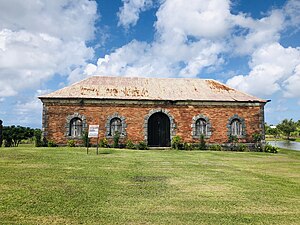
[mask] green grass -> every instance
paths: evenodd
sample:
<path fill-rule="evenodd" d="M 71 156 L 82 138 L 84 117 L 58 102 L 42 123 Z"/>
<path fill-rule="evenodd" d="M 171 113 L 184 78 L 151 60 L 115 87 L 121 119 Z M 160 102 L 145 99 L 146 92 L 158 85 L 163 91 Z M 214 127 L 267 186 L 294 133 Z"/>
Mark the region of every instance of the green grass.
<path fill-rule="evenodd" d="M 86 156 L 86 150 L 82 148 L 37 148 L 22 146 L 17 148 L 0 148 L 0 224 L 7 224 L 299 224 L 300 218 L 300 152 L 295 151 L 281 150 L 278 154 L 229 152 L 154 150 L 149 151 L 100 149 L 99 155 L 95 155 L 95 149 L 90 149 L 90 154 Z"/>

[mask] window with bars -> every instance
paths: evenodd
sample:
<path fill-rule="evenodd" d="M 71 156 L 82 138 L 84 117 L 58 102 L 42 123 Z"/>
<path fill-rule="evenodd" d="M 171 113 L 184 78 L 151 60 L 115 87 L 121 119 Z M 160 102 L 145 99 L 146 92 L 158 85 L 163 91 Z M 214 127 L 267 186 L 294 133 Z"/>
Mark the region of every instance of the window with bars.
<path fill-rule="evenodd" d="M 79 118 L 73 118 L 70 122 L 69 136 L 76 137 L 80 137 L 82 134 L 82 120 Z"/>
<path fill-rule="evenodd" d="M 110 136 L 114 136 L 117 133 L 122 134 L 122 122 L 120 118 L 114 117 L 116 118 L 111 119 L 110 124 L 110 130 L 109 134 Z"/>
<path fill-rule="evenodd" d="M 195 135 L 198 136 L 202 135 L 206 136 L 207 134 L 207 123 L 205 119 L 201 118 L 197 120 L 196 123 L 196 131 Z"/>
<path fill-rule="evenodd" d="M 242 122 L 240 120 L 236 119 L 234 119 L 233 121 L 232 119 L 231 126 L 231 135 L 236 136 L 241 136 L 243 132 L 242 133 L 243 129 Z"/>

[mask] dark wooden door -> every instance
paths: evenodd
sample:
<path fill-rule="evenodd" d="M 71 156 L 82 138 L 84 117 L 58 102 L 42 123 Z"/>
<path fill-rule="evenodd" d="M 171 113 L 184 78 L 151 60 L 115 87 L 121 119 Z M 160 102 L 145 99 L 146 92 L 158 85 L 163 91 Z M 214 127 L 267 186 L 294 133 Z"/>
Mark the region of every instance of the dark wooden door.
<path fill-rule="evenodd" d="M 170 121 L 167 115 L 163 113 L 159 112 L 154 114 L 149 118 L 148 123 L 148 145 L 154 147 L 169 147 L 170 145 Z"/>

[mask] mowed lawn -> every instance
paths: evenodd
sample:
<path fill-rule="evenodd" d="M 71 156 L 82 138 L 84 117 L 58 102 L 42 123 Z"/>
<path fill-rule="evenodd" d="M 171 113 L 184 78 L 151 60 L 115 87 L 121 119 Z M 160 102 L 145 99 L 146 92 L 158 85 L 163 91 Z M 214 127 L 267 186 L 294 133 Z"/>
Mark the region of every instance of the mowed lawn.
<path fill-rule="evenodd" d="M 95 155 L 95 149 L 90 149 L 90 154 L 86 155 L 86 148 L 45 148 L 19 147 L 17 148 L 0 148 L 0 224 L 7 224 L 300 224 L 300 152 L 295 151 L 281 150 L 278 154 L 254 153 L 196 151 L 150 150 L 143 151 L 135 150 L 100 149 L 99 155 Z"/>

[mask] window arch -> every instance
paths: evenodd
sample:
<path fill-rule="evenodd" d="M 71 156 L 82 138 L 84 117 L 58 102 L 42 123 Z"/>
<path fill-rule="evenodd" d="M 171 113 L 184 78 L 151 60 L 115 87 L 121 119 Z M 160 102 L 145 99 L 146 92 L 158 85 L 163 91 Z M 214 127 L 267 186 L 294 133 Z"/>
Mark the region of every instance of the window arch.
<path fill-rule="evenodd" d="M 242 134 L 242 124 L 240 120 L 236 119 L 234 119 L 231 123 L 231 135 L 234 136 L 241 136 Z"/>
<path fill-rule="evenodd" d="M 228 130 L 228 136 L 235 136 L 239 138 L 245 138 L 246 136 L 246 131 L 245 120 L 237 115 L 232 116 L 234 117 L 229 118 L 227 126 Z"/>
<path fill-rule="evenodd" d="M 69 136 L 76 137 L 80 137 L 82 134 L 83 129 L 82 128 L 82 120 L 80 118 L 76 117 L 74 118 L 70 121 L 70 123 Z"/>
<path fill-rule="evenodd" d="M 66 134 L 65 132 L 66 137 L 71 138 L 79 138 L 82 136 L 83 130 L 84 132 L 87 128 L 86 117 L 83 115 L 78 114 L 80 113 L 74 113 L 74 114 L 67 116 L 66 121 Z"/>
<path fill-rule="evenodd" d="M 108 138 L 112 138 L 118 132 L 120 135 L 120 137 L 125 137 L 126 135 L 126 128 L 127 126 L 125 122 L 125 117 L 121 116 L 117 113 L 112 114 L 114 115 L 108 116 L 105 128 L 106 128 L 106 137 Z"/>
<path fill-rule="evenodd" d="M 193 118 L 191 128 L 192 126 L 192 134 L 193 138 L 195 138 L 199 139 L 200 135 L 204 135 L 205 138 L 210 138 L 211 134 L 212 134 L 211 129 L 211 124 L 209 118 L 201 114 L 194 117 Z"/>
<path fill-rule="evenodd" d="M 202 135 L 206 136 L 207 134 L 207 125 L 206 120 L 205 120 L 202 118 L 201 118 L 197 120 L 196 123 L 196 134 L 194 135 L 198 136 Z"/>
<path fill-rule="evenodd" d="M 114 136 L 116 133 L 121 134 L 122 132 L 122 122 L 120 118 L 116 117 L 112 119 L 111 118 L 110 125 L 110 130 L 109 134 L 110 136 Z"/>

